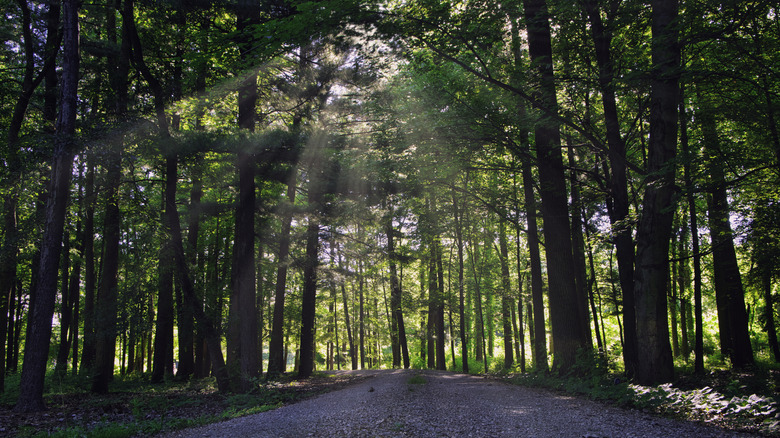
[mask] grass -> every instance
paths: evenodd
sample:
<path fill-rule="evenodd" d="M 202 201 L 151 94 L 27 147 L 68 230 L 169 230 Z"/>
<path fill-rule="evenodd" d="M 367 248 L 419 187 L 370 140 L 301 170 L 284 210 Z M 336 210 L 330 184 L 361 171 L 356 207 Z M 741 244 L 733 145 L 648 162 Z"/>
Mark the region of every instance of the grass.
<path fill-rule="evenodd" d="M 696 376 L 682 368 L 678 370 L 676 382 L 655 386 L 640 386 L 627 381 L 610 367 L 608 362 L 597 357 L 582 356 L 571 372 L 563 376 L 552 373 L 518 373 L 504 372 L 491 375 L 497 378 L 519 385 L 546 388 L 577 395 L 623 407 L 635 408 L 669 417 L 709 424 L 732 430 L 755 432 L 775 436 L 780 434 L 780 401 L 777 389 L 780 374 L 775 365 L 760 362 L 752 371 L 739 373 L 723 368 L 717 369 L 704 376 Z"/>
<path fill-rule="evenodd" d="M 297 381 L 288 375 L 272 382 L 257 381 L 253 390 L 245 394 L 219 394 L 214 379 L 204 379 L 181 382 L 170 380 L 160 384 L 150 384 L 147 376 L 139 375 L 123 377 L 117 376 L 112 384 L 110 395 L 96 395 L 89 392 L 90 380 L 86 377 L 70 376 L 59 379 L 47 375 L 48 386 L 45 398 L 49 411 L 36 414 L 19 414 L 12 412 L 19 386 L 18 376 L 10 376 L 6 381 L 8 391 L 0 396 L 0 429 L 4 433 L 24 438 L 115 437 L 150 436 L 179 429 L 207 424 L 266 411 L 344 386 L 363 379 L 357 376 L 337 376 L 320 373 L 305 381 Z"/>

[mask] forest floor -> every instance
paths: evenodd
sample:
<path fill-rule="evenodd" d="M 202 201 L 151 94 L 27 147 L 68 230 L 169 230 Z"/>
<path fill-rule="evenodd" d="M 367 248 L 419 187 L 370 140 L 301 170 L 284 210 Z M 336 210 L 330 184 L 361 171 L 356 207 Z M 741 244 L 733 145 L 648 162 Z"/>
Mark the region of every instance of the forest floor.
<path fill-rule="evenodd" d="M 225 395 L 218 393 L 212 379 L 193 381 L 186 383 L 174 382 L 158 385 L 140 384 L 136 381 L 117 382 L 118 389 L 106 395 L 93 394 L 87 391 L 74 391 L 72 387 L 45 396 L 48 410 L 40 413 L 24 414 L 13 412 L 13 404 L 0 403 L 0 437 L 95 436 L 117 437 L 126 436 L 151 436 L 167 430 L 210 423 L 272 409 L 331 391 L 341 389 L 369 378 L 361 373 L 325 374 L 321 373 L 308 380 L 298 381 L 288 377 L 272 382 L 259 384 L 258 390 L 248 394 Z"/>
<path fill-rule="evenodd" d="M 620 436 L 683 436 L 694 437 L 749 436 L 760 431 L 764 436 L 780 436 L 780 428 L 765 428 L 767 418 L 775 418 L 773 396 L 731 396 L 729 391 L 750 394 L 762 388 L 769 391 L 766 378 L 721 372 L 695 379 L 683 376 L 676 385 L 646 390 L 622 387 L 636 392 L 639 403 L 616 399 L 613 384 L 603 397 L 562 384 L 554 385 L 518 380 L 517 376 L 470 376 L 445 372 L 410 370 L 366 370 L 316 374 L 312 379 L 301 381 L 285 378 L 277 382 L 261 383 L 254 393 L 227 395 L 217 393 L 212 381 L 170 382 L 163 385 L 142 384 L 137 380 L 115 382 L 114 393 L 97 395 L 65 385 L 57 392 L 46 396 L 49 411 L 36 414 L 16 414 L 9 403 L 0 404 L 0 436 L 36 437 L 53 436 L 150 436 L 172 432 L 176 437 L 205 436 L 234 438 L 241 436 L 569 436 L 595 437 Z"/>

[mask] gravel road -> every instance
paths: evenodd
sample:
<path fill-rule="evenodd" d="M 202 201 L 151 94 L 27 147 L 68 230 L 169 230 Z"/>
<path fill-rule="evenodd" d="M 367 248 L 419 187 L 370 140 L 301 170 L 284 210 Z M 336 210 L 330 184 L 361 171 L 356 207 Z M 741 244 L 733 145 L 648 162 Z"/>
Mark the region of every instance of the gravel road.
<path fill-rule="evenodd" d="M 511 385 L 475 376 L 433 371 L 399 370 L 350 371 L 374 376 L 353 386 L 270 411 L 197 428 L 179 431 L 168 437 L 296 437 L 588 437 L 747 437 L 755 435 L 729 432 L 692 423 L 672 420 L 547 391 Z M 424 384 L 412 384 L 409 379 L 418 374 L 424 378 Z"/>

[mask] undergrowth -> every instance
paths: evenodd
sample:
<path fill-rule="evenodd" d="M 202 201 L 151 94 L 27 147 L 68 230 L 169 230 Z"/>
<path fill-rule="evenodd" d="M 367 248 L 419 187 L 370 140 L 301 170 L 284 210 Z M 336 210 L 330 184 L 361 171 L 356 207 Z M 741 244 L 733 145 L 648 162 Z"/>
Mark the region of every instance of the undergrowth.
<path fill-rule="evenodd" d="M 625 381 L 621 375 L 610 371 L 609 364 L 596 355 L 580 356 L 577 363 L 569 373 L 562 375 L 551 373 L 507 373 L 495 376 L 519 385 L 554 389 L 623 407 L 633 408 L 656 413 L 669 417 L 704 423 L 729 429 L 756 432 L 773 436 L 780 436 L 780 406 L 774 388 L 769 387 L 770 379 L 767 371 L 758 368 L 754 371 L 760 377 L 752 376 L 745 379 L 762 380 L 765 384 L 765 390 L 758 393 L 744 393 L 748 386 L 735 383 L 740 381 L 739 376 L 726 378 L 723 370 L 717 370 L 696 381 L 700 385 L 691 384 L 689 376 L 683 374 L 676 382 L 655 386 L 644 386 Z"/>
<path fill-rule="evenodd" d="M 78 376 L 65 378 L 58 382 L 55 378 L 45 397 L 49 412 L 37 414 L 17 414 L 12 412 L 13 401 L 8 395 L 0 397 L 0 436 L 9 433 L 17 437 L 54 438 L 87 437 L 91 438 L 149 436 L 180 429 L 208 424 L 243 416 L 263 412 L 334 389 L 354 381 L 356 377 L 337 377 L 318 372 L 310 380 L 298 381 L 287 375 L 271 382 L 257 380 L 251 393 L 223 394 L 217 392 L 216 383 L 213 378 L 180 382 L 171 380 L 160 384 L 150 384 L 145 376 L 117 377 L 112 385 L 112 393 L 105 395 L 90 394 L 88 390 L 89 380 Z"/>

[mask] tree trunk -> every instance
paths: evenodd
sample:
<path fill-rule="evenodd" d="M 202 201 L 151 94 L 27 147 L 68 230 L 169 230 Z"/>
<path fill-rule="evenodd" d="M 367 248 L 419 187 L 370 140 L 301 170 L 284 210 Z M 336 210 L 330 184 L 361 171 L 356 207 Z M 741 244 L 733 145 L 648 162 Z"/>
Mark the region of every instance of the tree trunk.
<path fill-rule="evenodd" d="M 585 245 L 583 235 L 584 222 L 582 212 L 582 202 L 580 192 L 580 182 L 578 177 L 573 143 L 571 137 L 567 135 L 568 160 L 570 169 L 571 217 L 571 230 L 575 276 L 575 282 L 577 290 L 577 307 L 580 314 L 581 329 L 586 338 L 587 350 L 592 350 L 592 334 L 590 328 L 590 316 L 588 306 L 588 299 L 589 295 L 586 277 Z"/>
<path fill-rule="evenodd" d="M 174 213 L 168 209 L 176 209 L 175 192 L 177 181 L 176 167 L 175 156 L 170 156 L 166 158 L 164 179 L 165 183 L 163 198 L 163 218 L 164 230 L 162 247 L 160 251 L 160 259 L 158 269 L 158 291 L 153 360 L 153 367 L 150 379 L 152 383 L 161 383 L 165 377 L 173 374 L 174 290 L 174 257 L 172 243 L 172 232 L 167 225 L 170 221 L 169 215 Z"/>
<path fill-rule="evenodd" d="M 720 148 L 715 121 L 706 102 L 701 102 L 703 109 L 697 118 L 701 122 L 710 180 L 710 187 L 708 199 L 708 221 L 712 243 L 714 284 L 719 321 L 721 348 L 723 354 L 729 356 L 734 367 L 743 368 L 754 363 L 753 355 L 748 326 L 748 316 L 745 308 L 744 293 L 734 243 L 734 238 L 729 219 L 730 212 L 727 195 L 725 177 L 722 166 L 723 160 L 719 155 Z"/>
<path fill-rule="evenodd" d="M 404 322 L 402 304 L 402 292 L 398 277 L 396 261 L 394 237 L 395 231 L 392 222 L 392 214 L 386 222 L 387 249 L 390 273 L 391 299 L 391 318 L 396 328 L 396 332 L 392 334 L 398 347 L 393 350 L 394 357 L 393 362 L 393 367 L 400 367 L 402 360 L 404 368 L 409 368 L 410 364 Z"/>
<path fill-rule="evenodd" d="M 93 367 L 95 355 L 95 332 L 94 328 L 95 280 L 94 229 L 94 217 L 95 197 L 94 182 L 95 170 L 94 155 L 90 153 L 87 159 L 87 171 L 85 179 L 85 196 L 84 200 L 86 209 L 84 223 L 83 241 L 85 270 L 84 275 L 84 308 L 83 345 L 81 359 L 81 369 L 89 371 Z"/>
<path fill-rule="evenodd" d="M 687 132 L 687 126 L 688 118 L 686 114 L 685 95 L 685 83 L 680 84 L 679 102 L 680 124 L 680 142 L 682 150 L 685 155 L 683 161 L 683 176 L 690 219 L 691 241 L 691 246 L 693 262 L 693 285 L 694 307 L 694 373 L 700 375 L 704 373 L 703 321 L 701 267 L 701 256 L 699 243 L 697 209 L 694 194 L 694 188 L 692 182 L 692 176 L 691 163 L 694 158 L 690 151 Z"/>
<path fill-rule="evenodd" d="M 666 298 L 669 273 L 668 254 L 674 210 L 674 181 L 675 171 L 673 163 L 676 154 L 678 82 L 680 60 L 676 23 L 678 7 L 677 0 L 653 0 L 652 5 L 652 55 L 653 75 L 651 85 L 650 135 L 647 173 L 641 217 L 637 234 L 637 245 L 635 281 L 638 351 L 637 381 L 641 384 L 652 384 L 671 381 L 674 374 L 673 363 L 669 339 Z"/>
<path fill-rule="evenodd" d="M 765 304 L 764 309 L 765 328 L 768 336 L 768 342 L 772 352 L 773 358 L 775 362 L 780 362 L 780 347 L 778 340 L 776 326 L 774 319 L 774 302 L 772 294 L 772 275 L 770 270 L 766 269 L 762 269 L 761 282 Z"/>
<path fill-rule="evenodd" d="M 547 350 L 547 339 L 545 322 L 544 299 L 543 283 L 539 245 L 536 202 L 533 186 L 533 178 L 530 160 L 524 159 L 522 163 L 524 198 L 526 209 L 527 235 L 531 273 L 531 284 L 533 315 L 533 358 L 534 368 L 540 372 L 548 371 Z"/>
<path fill-rule="evenodd" d="M 193 314 L 195 320 L 203 331 L 206 340 L 210 358 L 219 391 L 224 393 L 230 391 L 230 382 L 222 351 L 220 335 L 213 322 L 196 303 L 195 290 L 190 274 L 184 250 L 179 216 L 174 204 L 167 204 L 165 219 L 171 236 L 170 240 L 176 269 L 178 273 L 182 290 L 184 297 L 183 302 L 190 307 L 189 311 Z M 166 161 L 166 174 L 177 175 L 177 158 L 173 153 Z M 170 201 L 175 202 L 176 185 L 172 178 L 167 180 L 170 197 Z"/>
<path fill-rule="evenodd" d="M 185 295 L 181 293 L 181 301 L 177 307 L 179 346 L 179 360 L 176 377 L 181 380 L 185 380 L 195 373 L 195 335 L 194 318 L 190 310 L 193 306 L 189 303 L 184 303 Z M 202 182 L 200 176 L 200 158 L 196 160 L 190 196 L 187 256 L 189 266 L 193 269 L 198 269 L 198 261 L 203 259 L 199 249 L 200 212 L 202 193 Z M 194 283 L 195 290 L 201 290 L 201 282 Z"/>
<path fill-rule="evenodd" d="M 232 376 L 243 393 L 251 389 L 250 379 L 257 376 L 259 368 L 259 354 L 257 350 L 257 312 L 255 306 L 255 241 L 254 223 L 255 201 L 254 165 L 252 155 L 239 151 L 237 159 L 239 174 L 239 198 L 236 219 L 235 243 L 233 248 L 232 293 L 230 300 L 230 311 L 228 345 L 228 365 L 238 363 L 239 376 Z"/>
<path fill-rule="evenodd" d="M 92 381 L 92 392 L 102 394 L 108 393 L 108 384 L 113 378 L 117 330 L 118 288 L 119 248 L 121 219 L 119 205 L 119 187 L 121 183 L 121 149 L 109 152 L 107 167 L 107 194 L 104 221 L 104 229 L 102 264 L 102 271 L 98 289 L 96 308 L 96 358 L 95 371 Z"/>
<path fill-rule="evenodd" d="M 290 241 L 290 234 L 294 201 L 296 192 L 295 171 L 288 184 L 287 197 L 289 204 L 285 208 L 282 220 L 278 257 L 273 319 L 269 347 L 269 360 L 267 377 L 271 378 L 285 372 L 285 366 L 283 350 L 284 328 L 284 310 Z"/>
<path fill-rule="evenodd" d="M 365 318 L 364 303 L 365 299 L 364 294 L 363 263 L 362 259 L 358 259 L 358 280 L 359 284 L 358 288 L 359 298 L 359 335 L 360 369 L 362 370 L 366 369 L 365 327 Z"/>
<path fill-rule="evenodd" d="M 355 344 L 352 329 L 352 324 L 350 320 L 350 316 L 348 300 L 345 283 L 342 280 L 341 287 L 345 319 L 345 323 L 347 331 L 349 346 L 349 352 L 351 360 L 351 370 L 358 370 L 358 356 L 356 353 Z M 340 252 L 338 258 L 339 270 L 344 273 L 344 267 L 342 262 L 341 253 Z"/>
<path fill-rule="evenodd" d="M 0 253 L 0 347 L 5 347 L 7 337 L 9 341 L 13 339 L 13 331 L 7 329 L 14 326 L 9 321 L 13 322 L 13 305 L 17 280 L 16 274 L 18 253 L 17 230 L 17 200 L 15 195 L 5 196 L 3 220 L 4 239 Z M 6 371 L 5 350 L 0 348 L 0 393 L 5 391 L 5 377 Z"/>
<path fill-rule="evenodd" d="M 19 137 L 30 102 L 34 92 L 44 78 L 55 74 L 56 81 L 55 61 L 59 46 L 60 33 L 58 33 L 60 9 L 60 2 L 50 2 L 47 14 L 47 41 L 43 67 L 36 77 L 34 70 L 36 61 L 30 8 L 26 0 L 17 0 L 22 12 L 22 32 L 25 63 L 21 86 L 7 130 L 7 145 L 6 166 L 9 173 L 3 187 L 8 189 L 3 200 L 3 241 L 0 250 L 0 346 L 6 345 L 6 336 L 11 342 L 13 331 L 6 329 L 6 323 L 15 319 L 9 313 L 14 297 L 13 292 L 16 288 L 17 277 L 16 272 L 20 237 L 17 228 L 17 211 L 23 163 L 19 154 Z M 6 362 L 0 359 L 0 394 L 5 388 Z M 56 113 L 46 119 L 56 119 Z M 56 94 L 53 105 L 56 112 Z"/>
<path fill-rule="evenodd" d="M 502 291 L 501 295 L 502 317 L 503 332 L 504 352 L 504 369 L 510 369 L 514 364 L 512 319 L 512 310 L 513 304 L 510 296 L 511 292 L 511 286 L 509 270 L 508 249 L 505 220 L 501 219 L 499 225 L 499 252 L 501 269 Z"/>
<path fill-rule="evenodd" d="M 239 388 L 244 392 L 250 391 L 250 378 L 257 377 L 259 369 L 259 353 L 257 349 L 257 312 L 255 306 L 255 233 L 254 229 L 255 197 L 255 172 L 254 155 L 240 150 L 237 155 L 237 165 L 239 176 L 239 199 L 236 213 L 235 236 L 231 281 L 230 315 L 228 325 L 228 339 L 227 358 L 228 364 L 237 363 L 238 376 L 233 376 Z M 255 74 L 249 74 L 243 81 L 238 91 L 238 124 L 240 128 L 253 132 L 255 128 L 257 93 L 257 78 Z M 256 11 L 240 7 L 237 17 L 237 29 L 244 39 L 238 41 L 241 60 L 249 68 L 254 60 L 253 47 L 254 43 L 248 33 L 242 31 L 257 23 L 259 18 Z"/>
<path fill-rule="evenodd" d="M 436 264 L 436 249 L 431 238 L 429 244 L 428 277 L 428 294 L 426 330 L 427 360 L 427 367 L 430 369 L 436 369 L 436 345 L 435 324 L 437 319 L 436 312 L 436 299 L 438 287 L 437 287 Z"/>
<path fill-rule="evenodd" d="M 462 219 L 460 213 L 457 196 L 453 190 L 452 198 L 453 202 L 453 217 L 455 225 L 455 234 L 457 247 L 458 267 L 458 296 L 460 324 L 461 355 L 462 367 L 462 372 L 466 374 L 469 373 L 468 354 L 468 336 L 466 322 L 466 314 L 464 302 L 464 245 L 462 233 Z"/>
<path fill-rule="evenodd" d="M 568 197 L 562 159 L 559 125 L 553 116 L 543 115 L 535 126 L 535 141 L 540 184 L 541 206 L 544 225 L 545 246 L 548 272 L 550 315 L 554 345 L 554 368 L 564 373 L 574 365 L 578 349 L 588 348 L 587 335 L 581 331 L 582 324 L 579 310 L 576 285 L 574 279 L 574 262 L 568 215 Z M 553 115 L 557 113 L 557 103 L 552 60 L 551 37 L 546 0 L 524 0 L 524 5 L 531 61 L 536 65 L 539 83 L 535 95 Z"/>
<path fill-rule="evenodd" d="M 30 311 L 28 337 L 25 345 L 24 360 L 20 384 L 20 394 L 14 410 L 18 412 L 33 412 L 45 409 L 43 394 L 56 291 L 57 266 L 59 264 L 66 209 L 70 186 L 73 157 L 77 102 L 77 89 L 79 69 L 79 33 L 78 12 L 79 2 L 75 0 L 63 0 L 63 36 L 62 89 L 59 115 L 57 121 L 57 131 L 59 135 L 55 138 L 50 191 L 46 207 L 45 227 L 41 252 L 41 273 L 35 293 L 35 306 Z"/>
<path fill-rule="evenodd" d="M 319 263 L 319 235 L 320 221 L 318 216 L 322 193 L 319 186 L 322 182 L 313 178 L 309 184 L 309 192 L 308 199 L 311 210 L 309 214 L 309 220 L 306 233 L 306 252 L 304 266 L 301 317 L 300 358 L 300 364 L 298 372 L 298 379 L 304 379 L 310 377 L 314 369 L 315 338 L 316 302 L 317 280 L 317 271 Z"/>
<path fill-rule="evenodd" d="M 444 284 L 443 261 L 440 236 L 435 236 L 434 243 L 436 256 L 437 278 L 437 290 L 435 304 L 435 319 L 434 323 L 436 342 L 436 370 L 446 370 L 446 344 L 444 314 Z"/>
<path fill-rule="evenodd" d="M 609 165 L 611 170 L 609 178 L 609 199 L 607 204 L 610 221 L 613 230 L 621 289 L 623 294 L 624 340 L 623 357 L 627 376 L 634 376 L 637 357 L 636 321 L 633 278 L 634 266 L 634 244 L 632 236 L 632 224 L 628 221 L 629 209 L 629 202 L 627 186 L 626 155 L 626 146 L 621 134 L 614 86 L 614 66 L 611 50 L 612 36 L 603 24 L 597 0 L 584 0 L 583 5 L 588 15 L 591 33 L 593 37 L 597 64 L 599 71 L 599 86 L 601 91 L 608 150 Z"/>

